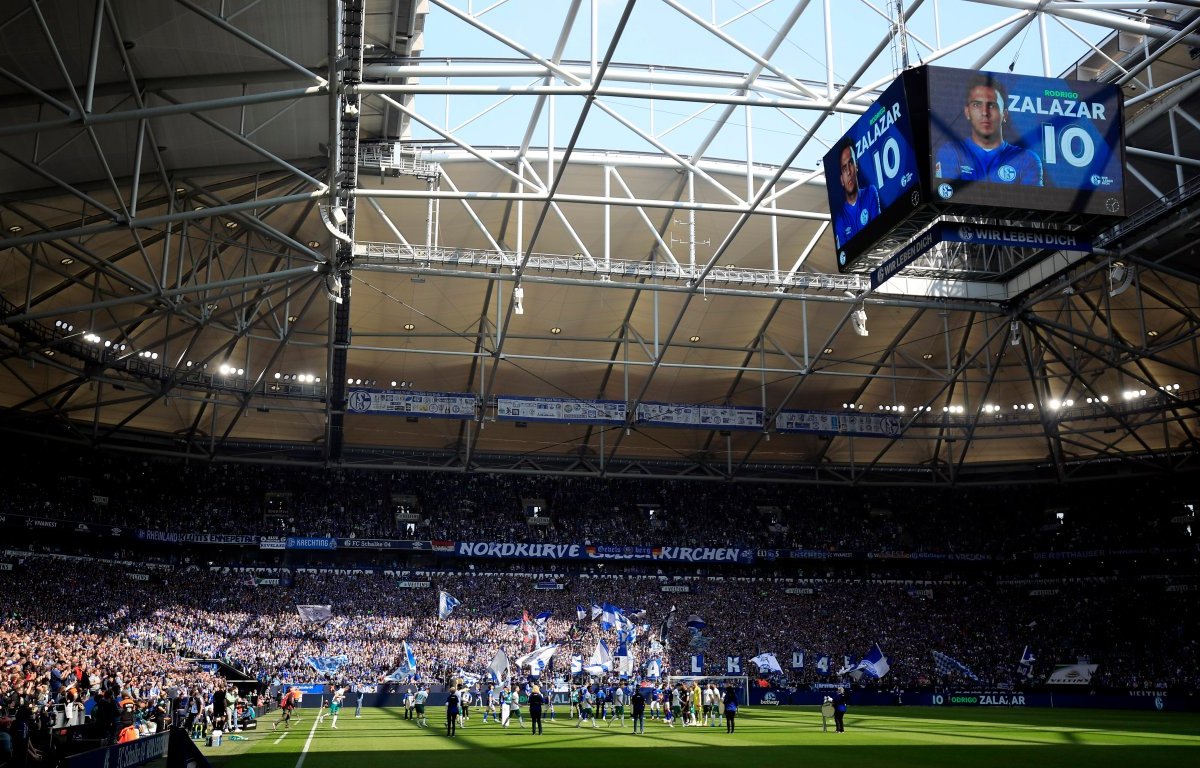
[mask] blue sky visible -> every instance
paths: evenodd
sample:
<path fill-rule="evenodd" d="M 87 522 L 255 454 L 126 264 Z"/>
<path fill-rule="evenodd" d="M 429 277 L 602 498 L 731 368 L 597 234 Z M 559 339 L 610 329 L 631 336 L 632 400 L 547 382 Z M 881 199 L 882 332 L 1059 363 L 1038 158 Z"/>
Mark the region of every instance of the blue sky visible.
<path fill-rule="evenodd" d="M 747 73 L 755 62 L 660 0 L 638 0 L 614 57 L 614 62 Z M 517 144 L 527 124 L 533 99 L 454 95 L 449 102 L 441 95 L 421 94 L 416 105 L 423 115 L 478 146 Z M 754 138 L 748 143 L 744 109 L 733 115 L 705 156 L 745 161 L 752 143 L 755 162 L 781 163 L 820 116 L 814 111 L 755 108 L 749 118 Z M 472 14 L 517 44 L 548 58 L 552 53 L 570 4 L 564 0 L 449 0 L 454 7 Z M 925 0 L 910 22 L 910 64 L 925 62 L 932 51 L 948 46 L 1013 15 L 1019 11 L 963 0 Z M 720 107 L 697 114 L 698 106 L 687 102 L 608 97 L 604 103 L 681 154 L 691 155 L 712 127 Z M 858 0 L 830 0 L 834 83 L 840 86 L 888 34 L 887 3 Z M 686 0 L 679 5 L 720 28 L 751 51 L 763 52 L 796 7 L 794 0 L 755 3 L 748 0 Z M 812 0 L 770 62 L 792 78 L 826 84 L 825 1 Z M 520 54 L 431 3 L 425 27 L 424 58 L 522 58 Z M 1075 34 L 1053 18 L 1045 22 L 1050 74 L 1059 76 L 1089 51 L 1082 39 L 1100 42 L 1108 30 L 1071 21 Z M 989 68 L 1041 75 L 1045 67 L 1040 25 L 1035 20 L 992 58 Z M 654 147 L 594 108 L 578 146 L 656 152 Z M 853 122 L 853 114 L 826 119 L 794 166 L 813 169 L 826 148 Z M 588 60 L 591 55 L 591 2 L 584 2 L 565 49 L 564 60 Z M 621 0 L 599 0 L 597 46 L 603 56 L 626 4 Z M 886 47 L 857 82 L 862 85 L 889 81 L 900 67 L 899 50 L 895 45 Z M 1004 31 L 998 32 L 937 60 L 937 65 L 972 68 Z M 554 139 L 561 147 L 574 126 L 583 100 L 558 98 Z M 545 145 L 548 134 L 544 115 L 533 144 Z M 417 139 L 434 135 L 417 128 Z"/>

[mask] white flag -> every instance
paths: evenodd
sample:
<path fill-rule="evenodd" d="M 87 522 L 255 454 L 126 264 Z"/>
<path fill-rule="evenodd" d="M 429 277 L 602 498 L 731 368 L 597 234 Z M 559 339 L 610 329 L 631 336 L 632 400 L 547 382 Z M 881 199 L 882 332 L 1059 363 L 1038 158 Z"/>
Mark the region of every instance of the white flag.
<path fill-rule="evenodd" d="M 492 680 L 496 683 L 502 685 L 506 685 L 509 678 L 509 669 L 510 661 L 506 654 L 503 650 L 498 650 L 489 665 L 488 670 Z"/>
<path fill-rule="evenodd" d="M 326 621 L 331 618 L 331 605 L 297 605 L 296 608 L 302 620 L 307 623 L 317 623 Z"/>

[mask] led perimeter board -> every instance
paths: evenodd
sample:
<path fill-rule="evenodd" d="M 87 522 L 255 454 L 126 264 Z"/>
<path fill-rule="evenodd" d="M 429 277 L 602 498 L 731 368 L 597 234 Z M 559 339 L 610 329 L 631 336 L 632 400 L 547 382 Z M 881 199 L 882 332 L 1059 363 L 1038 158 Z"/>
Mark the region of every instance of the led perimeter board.
<path fill-rule="evenodd" d="M 946 204 L 994 207 L 1020 210 L 1088 214 L 1107 217 L 1124 217 L 1124 133 L 1123 102 L 1117 85 L 1012 74 L 927 67 L 931 142 L 930 168 L 933 197 Z"/>
<path fill-rule="evenodd" d="M 1053 221 L 1058 213 L 1076 214 L 1105 220 L 1124 217 L 1124 115 L 1120 89 L 1114 85 L 1044 77 L 925 66 L 904 71 L 823 158 L 839 271 L 852 271 L 857 261 L 901 222 L 925 226 L 943 215 L 1002 219 L 1015 224 Z M 1086 221 L 1075 218 L 1074 226 L 1087 226 Z"/>
<path fill-rule="evenodd" d="M 915 120 L 917 132 L 915 137 L 912 105 L 925 105 L 924 69 L 903 72 L 822 159 L 825 176 L 839 271 L 847 271 L 869 247 L 922 204 L 928 196 L 921 175 L 927 165 L 927 125 L 924 119 Z"/>

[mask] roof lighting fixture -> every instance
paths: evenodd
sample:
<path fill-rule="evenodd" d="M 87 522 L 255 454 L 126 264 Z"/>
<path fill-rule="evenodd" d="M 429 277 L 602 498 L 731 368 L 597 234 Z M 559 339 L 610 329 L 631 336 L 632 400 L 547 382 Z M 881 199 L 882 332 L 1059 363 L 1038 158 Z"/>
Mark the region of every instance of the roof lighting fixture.
<path fill-rule="evenodd" d="M 829 355 L 834 353 L 834 348 L 830 347 L 827 347 L 823 349 L 823 354 Z"/>
<path fill-rule="evenodd" d="M 553 335 L 557 335 L 561 334 L 562 330 L 560 327 L 554 327 L 550 329 L 550 333 Z"/>
<path fill-rule="evenodd" d="M 411 331 L 415 329 L 415 324 L 410 322 L 403 325 L 403 329 L 406 331 Z"/>
<path fill-rule="evenodd" d="M 73 264 L 75 260 L 71 257 L 65 257 L 60 260 L 60 264 L 64 266 L 68 266 Z"/>
<path fill-rule="evenodd" d="M 10 233 L 15 234 L 19 233 L 23 231 L 23 227 L 20 225 L 11 225 L 6 229 Z"/>
<path fill-rule="evenodd" d="M 922 355 L 922 359 L 923 359 L 927 361 L 932 359 L 934 354 L 930 353 L 926 353 Z"/>
<path fill-rule="evenodd" d="M 321 247 L 321 241 L 311 240 L 307 242 L 307 247 L 315 249 Z"/>
<path fill-rule="evenodd" d="M 394 388 L 397 387 L 397 381 L 394 380 L 390 382 L 390 386 Z"/>
<path fill-rule="evenodd" d="M 701 338 L 699 335 L 693 335 L 689 337 L 690 342 L 695 343 L 699 342 Z"/>
<path fill-rule="evenodd" d="M 1146 334 L 1150 337 L 1157 337 L 1159 334 L 1157 330 L 1148 330 Z"/>
<path fill-rule="evenodd" d="M 289 315 L 287 318 L 288 322 L 293 324 L 297 322 L 298 320 L 298 316 L 294 315 Z"/>
<path fill-rule="evenodd" d="M 231 230 L 235 229 L 240 225 L 235 221 L 225 221 L 224 227 Z"/>

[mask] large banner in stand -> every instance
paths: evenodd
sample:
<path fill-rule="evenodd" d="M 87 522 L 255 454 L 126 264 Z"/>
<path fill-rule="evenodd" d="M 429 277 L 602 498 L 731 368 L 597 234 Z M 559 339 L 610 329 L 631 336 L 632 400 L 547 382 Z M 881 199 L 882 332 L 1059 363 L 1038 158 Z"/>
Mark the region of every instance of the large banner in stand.
<path fill-rule="evenodd" d="M 627 405 L 624 401 L 608 400 L 584 400 L 561 398 L 501 396 L 496 399 L 496 418 L 502 421 L 601 424 L 622 425 L 626 422 Z"/>
<path fill-rule="evenodd" d="M 891 438 L 901 436 L 901 421 L 898 416 L 844 412 L 805 411 L 800 410 L 783 410 L 776 415 L 776 429 L 781 433 L 809 433 Z"/>
<path fill-rule="evenodd" d="M 354 414 L 375 414 L 458 419 L 473 419 L 476 414 L 478 399 L 474 394 L 352 388 L 347 391 L 347 411 Z"/>
<path fill-rule="evenodd" d="M 749 406 L 715 405 L 651 402 L 639 404 L 636 411 L 636 420 L 638 424 L 653 426 L 684 427 L 710 429 L 737 430 L 762 430 L 764 416 L 763 409 Z"/>

